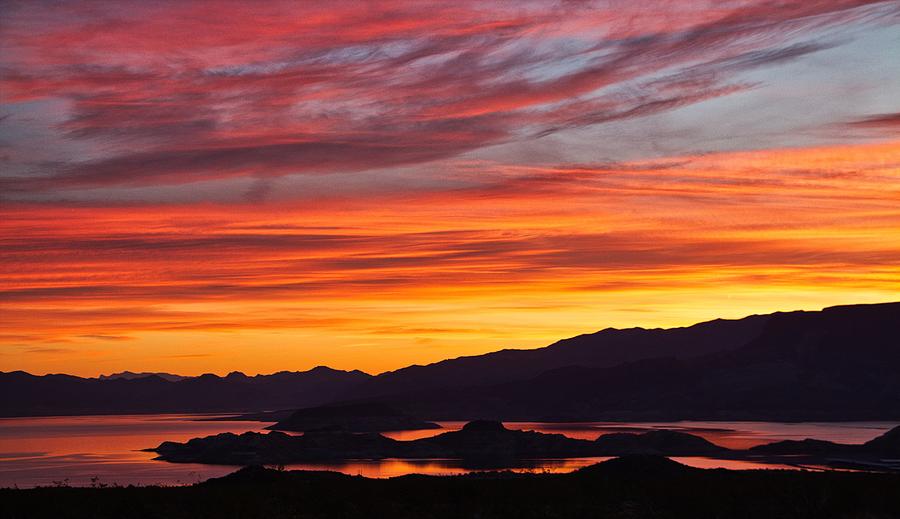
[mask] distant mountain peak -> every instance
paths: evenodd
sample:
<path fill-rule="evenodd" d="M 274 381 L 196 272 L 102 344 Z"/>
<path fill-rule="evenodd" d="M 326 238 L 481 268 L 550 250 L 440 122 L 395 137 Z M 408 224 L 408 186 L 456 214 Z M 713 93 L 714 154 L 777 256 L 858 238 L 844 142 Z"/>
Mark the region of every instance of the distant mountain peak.
<path fill-rule="evenodd" d="M 355 387 L 344 399 L 376 398 L 430 420 L 461 420 L 484 417 L 514 421 L 535 421 L 726 419 L 799 420 L 897 419 L 900 415 L 900 387 L 896 384 L 900 355 L 897 339 L 900 334 L 900 302 L 830 307 L 819 311 L 794 311 L 750 316 L 739 319 L 715 319 L 690 326 L 664 329 L 610 329 L 560 340 L 546 347 L 528 350 L 507 350 L 386 372 Z"/>
<path fill-rule="evenodd" d="M 462 430 L 468 432 L 488 432 L 492 433 L 503 432 L 508 430 L 503 424 L 502 422 L 494 420 L 474 420 L 467 423 L 463 426 Z"/>
<path fill-rule="evenodd" d="M 22 372 L 0 373 L 0 394 L 17 395 L 0 403 L 0 416 L 127 412 L 241 412 L 301 408 L 376 400 L 428 420 L 465 420 L 480 417 L 518 421 L 537 421 L 723 419 L 803 420 L 900 419 L 900 387 L 896 384 L 900 353 L 896 340 L 900 332 L 900 303 L 873 304 L 833 306 L 820 311 L 779 312 L 736 319 L 716 319 L 684 327 L 664 329 L 610 329 L 561 340 L 543 348 L 499 351 L 477 356 L 460 357 L 423 366 L 415 365 L 373 377 L 358 370 L 344 371 L 323 366 L 249 377 L 234 371 L 224 378 L 209 374 L 191 378 L 168 374 L 123 372 L 99 377 L 104 382 L 67 375 L 32 376 Z M 177 376 L 178 384 L 159 380 Z"/>
<path fill-rule="evenodd" d="M 349 372 L 334 370 L 320 370 L 315 372 L 284 372 L 277 374 L 248 377 L 240 372 L 233 372 L 224 377 L 209 373 L 194 377 L 185 377 L 163 373 L 146 373 L 124 372 L 92 378 L 86 378 L 68 375 L 51 375 L 35 376 L 25 373 L 0 373 L 0 394 L 16 397 L 0 399 L 0 417 L 21 416 L 177 412 L 255 412 L 268 409 L 293 409 L 320 405 L 336 400 L 339 395 L 371 377 L 360 372 Z"/>
<path fill-rule="evenodd" d="M 132 372 L 127 370 L 120 372 L 107 375 L 100 375 L 96 378 L 99 380 L 114 380 L 118 379 L 133 380 L 155 376 L 171 382 L 176 382 L 188 378 L 184 376 L 162 372 Z"/>

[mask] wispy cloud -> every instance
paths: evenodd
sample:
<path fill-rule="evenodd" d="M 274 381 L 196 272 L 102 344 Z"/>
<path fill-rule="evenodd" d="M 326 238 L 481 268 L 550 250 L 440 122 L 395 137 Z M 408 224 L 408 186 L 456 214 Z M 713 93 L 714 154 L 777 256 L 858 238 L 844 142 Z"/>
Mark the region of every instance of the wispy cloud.
<path fill-rule="evenodd" d="M 900 68 L 882 55 L 900 19 L 900 4 L 890 1 L 710 1 L 358 2 L 45 2 L 4 1 L 0 33 L 0 318 L 4 368 L 72 369 L 94 375 L 101 358 L 105 370 L 206 371 L 302 369 L 319 363 L 374 371 L 508 346 L 527 347 L 608 325 L 667 325 L 781 309 L 897 299 L 900 177 L 896 100 L 886 95 L 900 86 Z"/>
<path fill-rule="evenodd" d="M 232 177 L 363 171 L 435 161 L 490 146 L 575 128 L 664 112 L 753 87 L 739 77 L 744 70 L 792 61 L 834 45 L 831 41 L 795 41 L 836 23 L 856 19 L 877 21 L 897 12 L 890 2 L 832 0 L 820 2 L 744 3 L 688 9 L 672 1 L 644 4 L 538 3 L 515 9 L 477 2 L 427 5 L 419 2 L 385 2 L 365 8 L 341 3 L 324 5 L 271 2 L 220 9 L 197 3 L 62 4 L 51 10 L 13 2 L 4 31 L 3 87 L 9 100 L 64 99 L 70 114 L 59 129 L 63 138 L 91 142 L 97 157 L 74 157 L 67 162 L 35 166 L 38 172 L 4 179 L 4 190 L 15 193 L 91 187 L 173 184 Z"/>
<path fill-rule="evenodd" d="M 892 132 L 899 128 L 900 128 L 900 113 L 889 113 L 887 114 L 882 114 L 872 115 L 848 122 L 847 124 L 852 126 L 884 130 Z"/>

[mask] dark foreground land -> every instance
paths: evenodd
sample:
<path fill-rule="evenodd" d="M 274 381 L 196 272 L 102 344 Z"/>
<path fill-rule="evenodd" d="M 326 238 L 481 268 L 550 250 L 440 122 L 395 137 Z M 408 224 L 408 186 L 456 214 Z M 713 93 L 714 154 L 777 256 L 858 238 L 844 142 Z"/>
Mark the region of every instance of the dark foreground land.
<path fill-rule="evenodd" d="M 230 518 L 461 518 L 597 517 L 628 518 L 900 518 L 900 474 L 834 472 L 705 470 L 690 468 L 658 456 L 634 456 L 615 459 L 568 474 L 530 474 L 488 473 L 463 476 L 407 476 L 382 480 L 324 472 L 282 471 L 248 467 L 228 476 L 187 487 L 66 488 L 0 489 L 0 518 L 164 518 L 169 519 L 203 517 Z"/>

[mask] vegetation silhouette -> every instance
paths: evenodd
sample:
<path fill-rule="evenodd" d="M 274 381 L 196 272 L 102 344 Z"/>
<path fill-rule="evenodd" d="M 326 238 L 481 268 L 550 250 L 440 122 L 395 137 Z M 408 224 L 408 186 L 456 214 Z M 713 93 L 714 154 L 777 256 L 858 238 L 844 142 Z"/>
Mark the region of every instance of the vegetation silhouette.
<path fill-rule="evenodd" d="M 202 517 L 233 518 L 361 518 L 386 517 L 401 519 L 477 517 L 485 519 L 500 518 L 610 517 L 615 518 L 889 518 L 900 517 L 900 474 L 764 470 L 744 471 L 692 469 L 660 456 L 634 456 L 615 459 L 566 474 L 517 474 L 506 472 L 481 473 L 462 476 L 405 476 L 388 479 L 371 479 L 328 472 L 281 471 L 259 467 L 244 468 L 228 476 L 185 487 L 45 488 L 0 491 L 0 516 L 8 519 L 41 518 L 101 519 L 156 518 L 176 519 Z"/>

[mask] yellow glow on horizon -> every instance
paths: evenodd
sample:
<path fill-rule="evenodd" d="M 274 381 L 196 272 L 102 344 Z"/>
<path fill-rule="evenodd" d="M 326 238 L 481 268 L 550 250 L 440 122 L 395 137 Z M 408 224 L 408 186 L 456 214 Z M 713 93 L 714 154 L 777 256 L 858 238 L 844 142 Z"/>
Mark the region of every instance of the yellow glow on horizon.
<path fill-rule="evenodd" d="M 473 189 L 316 201 L 280 200 L 262 206 L 210 204 L 112 207 L 7 205 L 1 209 L 3 285 L 0 369 L 92 375 L 125 369 L 193 374 L 239 370 L 250 373 L 308 369 L 318 364 L 374 372 L 505 348 L 537 348 L 559 339 L 608 327 L 668 327 L 759 313 L 900 300 L 900 140 L 869 145 L 716 154 L 623 165 L 620 171 L 481 164 L 486 174 Z"/>

